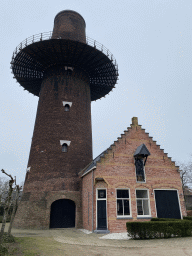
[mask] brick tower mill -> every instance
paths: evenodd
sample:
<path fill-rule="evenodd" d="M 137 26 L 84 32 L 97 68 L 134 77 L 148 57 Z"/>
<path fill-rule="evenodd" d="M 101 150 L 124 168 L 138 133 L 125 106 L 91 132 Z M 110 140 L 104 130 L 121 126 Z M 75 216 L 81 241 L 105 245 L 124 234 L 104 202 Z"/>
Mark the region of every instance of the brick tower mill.
<path fill-rule="evenodd" d="M 43 229 L 73 227 L 77 228 L 82 227 L 81 180 L 77 174 L 92 161 L 92 138 L 91 115 L 91 101 L 95 101 L 103 97 L 107 94 L 114 88 L 118 78 L 118 68 L 115 60 L 113 56 L 105 47 L 94 40 L 85 36 L 85 22 L 82 16 L 75 11 L 65 10 L 58 13 L 54 20 L 54 27 L 52 32 L 38 34 L 24 40 L 14 51 L 11 63 L 11 67 L 16 81 L 26 90 L 39 98 L 35 124 L 34 129 L 26 174 L 22 198 L 18 207 L 13 226 L 17 228 Z"/>

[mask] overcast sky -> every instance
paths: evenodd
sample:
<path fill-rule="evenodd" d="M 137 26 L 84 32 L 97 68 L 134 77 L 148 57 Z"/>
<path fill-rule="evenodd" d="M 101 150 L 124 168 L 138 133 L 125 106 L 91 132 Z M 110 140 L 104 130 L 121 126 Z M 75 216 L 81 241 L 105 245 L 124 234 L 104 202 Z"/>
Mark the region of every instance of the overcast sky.
<path fill-rule="evenodd" d="M 116 88 L 105 97 L 92 103 L 92 119 L 93 153 L 94 158 L 107 148 L 130 126 L 132 117 L 137 116 L 140 124 L 168 155 L 174 161 L 187 162 L 191 159 L 192 149 L 192 39 L 192 0 L 99 0 L 95 1 L 81 0 L 61 0 L 8 0 L 0 2 L 0 40 L 1 45 L 0 56 L 0 142 L 0 169 L 4 169 L 10 174 L 17 177 L 17 183 L 24 181 L 35 120 L 38 98 L 24 90 L 13 78 L 10 67 L 10 63 L 13 52 L 17 45 L 26 38 L 39 33 L 53 30 L 54 15 L 63 10 L 68 9 L 78 12 L 84 17 L 86 24 L 86 35 L 101 43 L 112 52 L 117 61 L 119 69 L 119 80 Z M 0 177 L 6 177 L 1 172 Z"/>

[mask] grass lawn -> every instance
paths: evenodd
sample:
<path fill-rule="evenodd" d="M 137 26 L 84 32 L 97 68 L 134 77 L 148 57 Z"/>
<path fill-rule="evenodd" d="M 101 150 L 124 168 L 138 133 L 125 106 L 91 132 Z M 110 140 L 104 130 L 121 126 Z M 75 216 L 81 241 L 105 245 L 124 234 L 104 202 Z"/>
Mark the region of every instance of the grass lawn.
<path fill-rule="evenodd" d="M 58 255 L 65 255 L 64 252 L 65 251 L 64 244 L 62 244 L 49 237 L 14 237 L 15 241 L 16 242 L 10 243 L 4 243 L 3 246 L 5 246 L 8 250 L 8 254 L 3 254 L 1 255 L 13 256 L 11 255 L 18 256 L 34 256 L 45 255 L 49 256 Z"/>

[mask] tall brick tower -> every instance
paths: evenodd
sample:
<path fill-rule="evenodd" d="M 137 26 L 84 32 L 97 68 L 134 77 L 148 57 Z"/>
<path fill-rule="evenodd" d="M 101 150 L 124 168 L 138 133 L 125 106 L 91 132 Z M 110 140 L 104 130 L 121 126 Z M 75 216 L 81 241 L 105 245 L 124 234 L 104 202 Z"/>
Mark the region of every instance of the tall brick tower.
<path fill-rule="evenodd" d="M 39 229 L 70 227 L 81 227 L 82 223 L 81 200 L 81 186 L 78 172 L 92 161 L 92 140 L 91 117 L 91 101 L 99 99 L 109 93 L 115 85 L 118 77 L 118 68 L 112 54 L 102 45 L 91 39 L 85 36 L 85 22 L 81 15 L 73 11 L 66 10 L 57 14 L 55 18 L 53 32 L 43 33 L 28 38 L 21 43 L 15 50 L 11 63 L 14 77 L 24 89 L 39 97 L 39 101 L 27 170 L 22 198 L 17 211 L 14 223 L 14 227 L 19 228 L 41 228 Z"/>

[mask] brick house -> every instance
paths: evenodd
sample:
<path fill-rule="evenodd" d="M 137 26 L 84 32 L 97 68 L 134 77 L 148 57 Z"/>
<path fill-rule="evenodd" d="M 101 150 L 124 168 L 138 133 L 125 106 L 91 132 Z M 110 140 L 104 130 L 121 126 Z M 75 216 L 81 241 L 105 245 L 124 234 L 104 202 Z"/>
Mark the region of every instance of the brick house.
<path fill-rule="evenodd" d="M 82 180 L 82 198 L 83 228 L 88 230 L 98 232 L 126 232 L 126 222 L 131 221 L 149 221 L 152 217 L 171 218 L 181 218 L 186 215 L 185 205 L 179 169 L 171 159 L 152 139 L 138 123 L 137 117 L 133 117 L 131 126 L 121 136 L 118 140 L 105 151 L 97 157 L 85 168 L 79 174 Z"/>
<path fill-rule="evenodd" d="M 100 99 L 109 93 L 115 86 L 119 75 L 116 61 L 107 48 L 86 36 L 85 29 L 85 21 L 80 14 L 70 10 L 64 10 L 55 15 L 53 32 L 31 37 L 25 40 L 25 44 L 16 48 L 11 63 L 14 77 L 20 85 L 33 94 L 39 97 L 38 107 L 22 196 L 13 224 L 13 228 L 34 229 L 65 228 L 72 227 L 114 232 L 126 231 L 126 222 L 137 220 L 145 221 L 155 216 L 181 218 L 186 213 L 181 182 L 178 168 L 140 126 L 136 117 L 132 118 L 132 125 L 113 145 L 95 159 L 92 158 L 91 102 Z"/>

